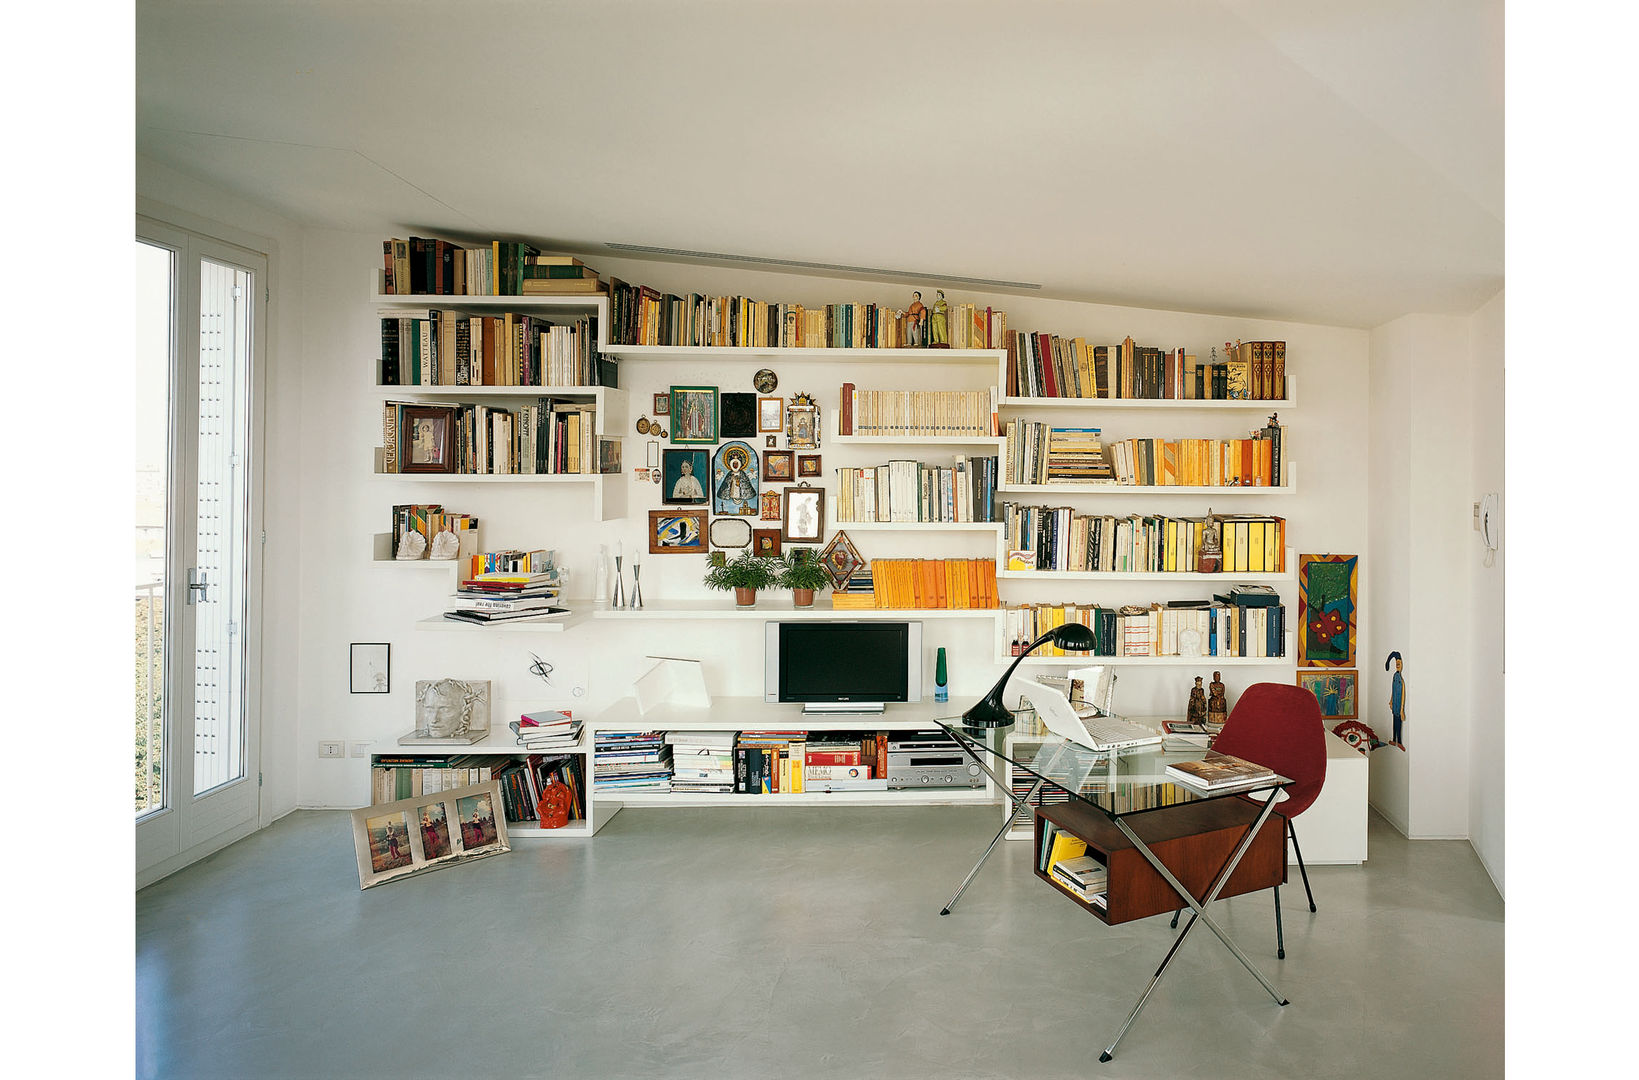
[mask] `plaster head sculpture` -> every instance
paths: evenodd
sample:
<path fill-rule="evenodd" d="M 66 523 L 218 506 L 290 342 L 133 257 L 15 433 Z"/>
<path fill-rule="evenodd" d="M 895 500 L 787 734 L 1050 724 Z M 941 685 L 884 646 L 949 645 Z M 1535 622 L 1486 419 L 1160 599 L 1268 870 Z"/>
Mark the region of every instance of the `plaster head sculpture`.
<path fill-rule="evenodd" d="M 445 738 L 465 736 L 477 730 L 487 729 L 488 709 L 487 686 L 449 678 L 418 684 L 419 693 L 417 726 L 419 731 L 430 737 Z"/>

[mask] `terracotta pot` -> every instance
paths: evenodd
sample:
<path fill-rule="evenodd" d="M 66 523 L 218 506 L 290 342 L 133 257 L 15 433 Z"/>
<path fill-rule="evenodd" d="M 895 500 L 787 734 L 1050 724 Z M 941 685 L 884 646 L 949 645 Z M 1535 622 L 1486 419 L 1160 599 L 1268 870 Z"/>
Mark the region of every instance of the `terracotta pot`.
<path fill-rule="evenodd" d="M 753 607 L 755 602 L 756 590 L 751 588 L 741 587 L 735 587 L 734 591 L 736 604 L 737 607 L 746 608 Z"/>
<path fill-rule="evenodd" d="M 793 600 L 795 608 L 809 608 L 813 606 L 815 595 L 815 590 L 811 589 L 801 589 L 793 588 Z"/>

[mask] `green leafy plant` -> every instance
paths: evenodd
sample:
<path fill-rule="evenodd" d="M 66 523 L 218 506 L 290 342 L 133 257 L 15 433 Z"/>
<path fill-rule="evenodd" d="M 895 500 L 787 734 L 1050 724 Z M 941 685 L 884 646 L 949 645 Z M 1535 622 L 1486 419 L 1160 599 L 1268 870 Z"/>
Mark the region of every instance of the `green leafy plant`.
<path fill-rule="evenodd" d="M 737 588 L 764 589 L 774 586 L 778 577 L 778 567 L 780 560 L 756 556 L 748 548 L 719 567 L 709 567 L 703 581 L 708 588 L 721 591 L 729 591 Z"/>
<path fill-rule="evenodd" d="M 779 560 L 778 587 L 797 589 L 820 590 L 830 584 L 829 576 L 813 548 L 795 547 L 785 552 Z"/>

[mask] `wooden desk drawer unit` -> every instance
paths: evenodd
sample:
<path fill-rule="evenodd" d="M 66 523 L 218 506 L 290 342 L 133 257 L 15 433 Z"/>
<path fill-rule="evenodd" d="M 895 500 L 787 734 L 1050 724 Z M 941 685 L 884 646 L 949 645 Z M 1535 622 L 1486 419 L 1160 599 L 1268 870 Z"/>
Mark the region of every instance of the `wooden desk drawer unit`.
<path fill-rule="evenodd" d="M 1090 852 L 1108 867 L 1107 910 L 1082 902 L 1039 869 L 1034 872 L 1073 902 L 1111 925 L 1178 910 L 1183 904 L 1169 884 L 1106 816 L 1080 802 L 1039 807 L 1035 820 L 1036 866 L 1040 864 L 1045 820 L 1086 841 Z M 1200 897 L 1228 861 L 1248 826 L 1257 818 L 1261 808 L 1244 799 L 1231 797 L 1184 804 L 1128 816 L 1124 820 L 1193 895 Z M 1266 889 L 1286 882 L 1285 821 L 1276 813 L 1266 821 L 1218 898 L 1223 898 Z"/>

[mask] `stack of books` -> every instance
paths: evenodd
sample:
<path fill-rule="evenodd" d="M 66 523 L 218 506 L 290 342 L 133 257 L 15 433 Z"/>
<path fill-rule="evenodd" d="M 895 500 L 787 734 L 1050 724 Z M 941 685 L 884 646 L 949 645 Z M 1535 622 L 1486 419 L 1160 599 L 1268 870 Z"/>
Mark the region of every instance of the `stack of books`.
<path fill-rule="evenodd" d="M 674 731 L 665 733 L 665 742 L 670 746 L 672 762 L 672 792 L 733 793 L 735 784 L 734 756 L 735 732 L 731 730 L 698 732 Z"/>
<path fill-rule="evenodd" d="M 1275 774 L 1272 769 L 1235 756 L 1209 750 L 1201 760 L 1177 762 L 1166 766 L 1166 773 L 1171 777 L 1199 789 L 1210 791 L 1251 785 L 1267 780 Z"/>
<path fill-rule="evenodd" d="M 671 790 L 672 765 L 671 748 L 666 744 L 662 731 L 635 731 L 631 732 L 603 731 L 596 734 L 594 746 L 594 790 L 600 792 L 666 792 Z"/>
<path fill-rule="evenodd" d="M 522 714 L 519 720 L 510 722 L 509 726 L 516 736 L 519 745 L 533 751 L 551 751 L 572 748 L 578 744 L 582 721 L 574 719 L 571 712 L 566 710 L 545 710 L 532 713 Z"/>
<path fill-rule="evenodd" d="M 1101 906 L 1106 904 L 1108 871 L 1106 866 L 1094 856 L 1085 854 L 1080 856 L 1062 859 L 1052 864 L 1049 873 L 1054 882 L 1067 890 L 1084 902 Z"/>
<path fill-rule="evenodd" d="M 874 578 L 871 568 L 867 565 L 854 570 L 842 588 L 832 591 L 832 608 L 838 610 L 873 609 L 876 605 Z"/>
<path fill-rule="evenodd" d="M 520 620 L 557 618 L 569 614 L 569 609 L 553 604 L 559 593 L 558 575 L 554 572 L 498 572 L 484 573 L 462 581 L 454 594 L 444 618 L 486 625 Z"/>
<path fill-rule="evenodd" d="M 806 731 L 750 731 L 740 732 L 735 749 L 735 792 L 746 794 L 793 794 L 805 791 Z"/>

